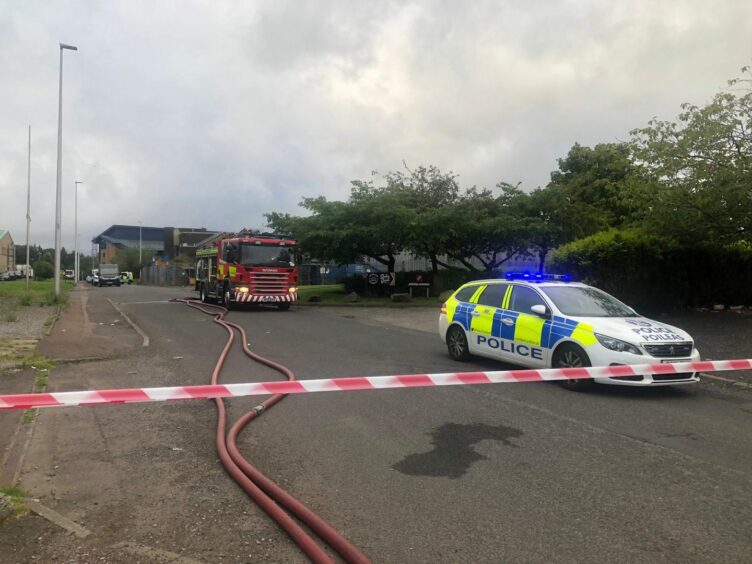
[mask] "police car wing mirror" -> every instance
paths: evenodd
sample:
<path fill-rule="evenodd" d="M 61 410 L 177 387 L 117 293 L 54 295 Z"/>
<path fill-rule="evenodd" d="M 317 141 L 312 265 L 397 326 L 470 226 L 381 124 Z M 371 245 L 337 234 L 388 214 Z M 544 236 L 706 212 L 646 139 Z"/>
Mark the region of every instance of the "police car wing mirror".
<path fill-rule="evenodd" d="M 544 305 L 536 304 L 531 307 L 531 311 L 540 316 L 546 318 L 550 317 L 550 314 L 547 307 Z"/>

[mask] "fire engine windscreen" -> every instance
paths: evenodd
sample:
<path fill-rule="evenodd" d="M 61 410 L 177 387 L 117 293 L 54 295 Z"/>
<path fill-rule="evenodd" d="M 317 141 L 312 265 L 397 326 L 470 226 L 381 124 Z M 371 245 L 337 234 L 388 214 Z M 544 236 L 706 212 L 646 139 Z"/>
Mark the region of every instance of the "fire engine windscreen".
<path fill-rule="evenodd" d="M 244 266 L 290 267 L 294 266 L 294 253 L 292 248 L 286 247 L 266 245 L 259 245 L 248 243 L 242 243 L 240 246 L 240 258 L 239 263 Z"/>

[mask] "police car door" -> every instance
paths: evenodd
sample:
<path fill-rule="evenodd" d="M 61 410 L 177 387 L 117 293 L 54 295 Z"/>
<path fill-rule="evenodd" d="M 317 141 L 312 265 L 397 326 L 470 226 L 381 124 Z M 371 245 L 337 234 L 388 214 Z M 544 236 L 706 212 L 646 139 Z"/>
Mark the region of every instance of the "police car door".
<path fill-rule="evenodd" d="M 479 294 L 474 295 L 471 299 L 477 304 L 471 314 L 471 319 L 469 345 L 471 351 L 482 356 L 497 357 L 503 358 L 499 339 L 494 337 L 495 329 L 498 333 L 498 325 L 501 319 L 501 306 L 508 287 L 507 283 L 493 283 L 484 287 Z"/>
<path fill-rule="evenodd" d="M 505 316 L 514 316 L 513 349 L 510 356 L 514 361 L 526 366 L 539 367 L 546 366 L 548 351 L 543 347 L 548 343 L 551 326 L 550 314 L 547 319 L 533 312 L 531 308 L 535 305 L 544 305 L 549 309 L 546 302 L 536 290 L 527 286 L 519 285 L 513 285 L 508 301 L 508 311 L 504 311 Z"/>

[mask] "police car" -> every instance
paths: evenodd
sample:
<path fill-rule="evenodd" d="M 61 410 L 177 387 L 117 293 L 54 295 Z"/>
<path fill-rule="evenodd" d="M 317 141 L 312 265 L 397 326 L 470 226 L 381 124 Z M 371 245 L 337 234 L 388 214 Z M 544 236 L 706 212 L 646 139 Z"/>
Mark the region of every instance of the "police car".
<path fill-rule="evenodd" d="M 576 367 L 699 361 L 700 356 L 690 335 L 678 328 L 642 317 L 631 308 L 605 292 L 581 283 L 571 282 L 569 276 L 516 273 L 508 273 L 505 279 L 481 280 L 462 285 L 442 306 L 439 320 L 439 333 L 447 345 L 450 356 L 457 361 L 465 361 L 472 354 L 533 368 Z M 696 372 L 595 378 L 596 383 L 636 386 L 654 386 L 693 383 L 699 380 Z M 570 380 L 561 382 L 566 388 L 577 389 L 587 387 L 592 380 Z"/>

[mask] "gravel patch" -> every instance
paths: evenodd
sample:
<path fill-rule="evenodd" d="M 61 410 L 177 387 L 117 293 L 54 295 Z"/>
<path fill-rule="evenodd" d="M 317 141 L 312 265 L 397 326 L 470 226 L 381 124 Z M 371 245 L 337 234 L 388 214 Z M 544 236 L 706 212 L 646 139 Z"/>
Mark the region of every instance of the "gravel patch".
<path fill-rule="evenodd" d="M 40 339 L 44 334 L 46 329 L 45 324 L 55 312 L 55 306 L 42 306 L 38 305 L 24 306 L 18 305 L 16 299 L 0 299 L 0 337 L 30 339 Z M 10 322 L 6 321 L 5 313 L 13 312 L 17 317 L 17 321 Z"/>

